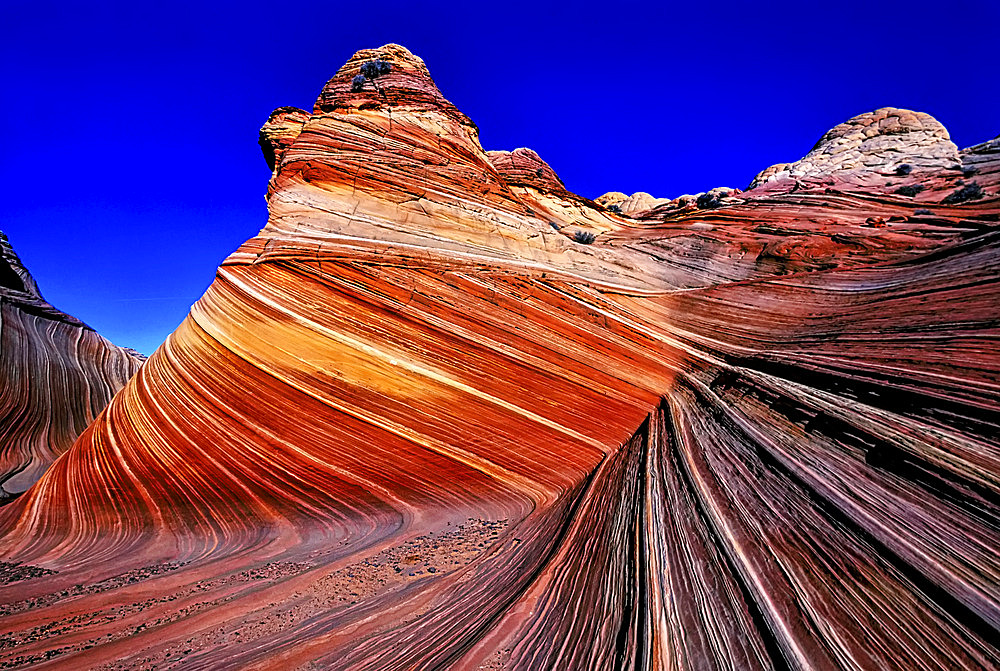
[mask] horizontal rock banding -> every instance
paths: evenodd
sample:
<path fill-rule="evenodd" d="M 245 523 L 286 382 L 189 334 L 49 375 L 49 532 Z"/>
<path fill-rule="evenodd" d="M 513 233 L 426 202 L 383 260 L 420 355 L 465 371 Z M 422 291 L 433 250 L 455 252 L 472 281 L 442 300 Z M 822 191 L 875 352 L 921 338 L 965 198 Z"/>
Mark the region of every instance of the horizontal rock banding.
<path fill-rule="evenodd" d="M 0 590 L 1 665 L 63 668 L 582 668 L 980 668 L 998 665 L 997 464 L 997 269 L 997 156 L 989 142 L 954 155 L 974 168 L 980 196 L 944 203 L 971 175 L 928 162 L 917 199 L 894 192 L 911 174 L 858 178 L 830 171 L 661 203 L 613 194 L 594 202 L 571 194 L 534 151 L 483 152 L 474 124 L 442 97 L 422 62 L 398 45 L 359 52 L 326 85 L 312 113 L 283 107 L 261 128 L 261 144 L 272 167 L 268 225 L 229 258 L 187 319 L 37 485 L 0 513 L 0 561 L 21 562 L 18 581 Z M 364 62 L 388 62 L 390 71 L 352 89 Z M 911 116 L 943 143 L 923 115 L 877 112 L 904 125 Z"/>

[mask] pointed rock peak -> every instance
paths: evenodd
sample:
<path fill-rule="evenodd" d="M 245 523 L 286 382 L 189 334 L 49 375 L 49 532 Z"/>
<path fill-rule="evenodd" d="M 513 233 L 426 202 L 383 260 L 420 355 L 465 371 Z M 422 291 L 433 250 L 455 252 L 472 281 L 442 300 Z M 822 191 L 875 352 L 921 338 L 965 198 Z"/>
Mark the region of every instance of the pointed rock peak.
<path fill-rule="evenodd" d="M 388 44 L 376 49 L 367 49 L 356 52 L 325 85 L 313 108 L 315 114 L 332 112 L 336 110 L 401 108 L 412 111 L 436 110 L 458 119 L 462 124 L 472 128 L 478 136 L 478 130 L 473 122 L 442 96 L 423 61 L 404 47 L 396 44 Z"/>
<path fill-rule="evenodd" d="M 0 294 L 5 294 L 13 292 L 37 299 L 41 298 L 38 288 L 33 278 L 21 262 L 5 234 L 0 230 Z"/>
<path fill-rule="evenodd" d="M 491 163 L 504 180 L 512 186 L 522 186 L 534 188 L 541 191 L 565 191 L 565 185 L 551 167 L 534 151 L 528 148 L 519 148 L 512 151 L 490 151 L 486 152 Z"/>
<path fill-rule="evenodd" d="M 0 230 L 0 297 L 13 303 L 20 310 L 52 320 L 93 330 L 78 319 L 55 308 L 43 298 L 35 280 L 21 261 L 4 233 Z"/>

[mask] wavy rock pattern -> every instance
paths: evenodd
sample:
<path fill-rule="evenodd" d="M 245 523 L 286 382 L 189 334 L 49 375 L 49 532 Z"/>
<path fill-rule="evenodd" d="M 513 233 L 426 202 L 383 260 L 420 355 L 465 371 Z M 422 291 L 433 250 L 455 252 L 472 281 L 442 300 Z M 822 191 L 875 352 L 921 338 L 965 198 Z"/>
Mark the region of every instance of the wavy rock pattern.
<path fill-rule="evenodd" d="M 35 483 L 58 456 L 67 451 L 78 436 L 110 402 L 111 398 L 137 370 L 144 358 L 131 350 L 115 346 L 78 320 L 55 309 L 42 298 L 35 281 L 21 263 L 5 235 L 0 232 L 0 422 L 0 506 L 22 493 Z"/>
<path fill-rule="evenodd" d="M 536 153 L 482 151 L 475 125 L 442 97 L 421 61 L 399 46 L 358 52 L 325 86 L 312 113 L 282 109 L 262 129 L 262 146 L 274 162 L 267 226 L 231 256 L 186 320 L 36 486 L 0 513 L 0 559 L 20 563 L 0 595 L 0 667 L 77 668 L 411 669 L 997 668 L 1000 614 L 997 306 L 1000 302 L 1000 183 L 995 142 L 967 150 L 958 160 L 975 168 L 979 195 L 941 203 L 968 185 L 963 171 L 932 170 L 918 199 L 836 174 L 770 181 L 742 194 L 727 190 L 682 206 L 661 204 L 627 217 L 568 192 Z M 350 84 L 365 60 L 389 61 L 392 70 L 356 92 Z M 594 234 L 592 245 L 573 241 L 578 230 Z"/>

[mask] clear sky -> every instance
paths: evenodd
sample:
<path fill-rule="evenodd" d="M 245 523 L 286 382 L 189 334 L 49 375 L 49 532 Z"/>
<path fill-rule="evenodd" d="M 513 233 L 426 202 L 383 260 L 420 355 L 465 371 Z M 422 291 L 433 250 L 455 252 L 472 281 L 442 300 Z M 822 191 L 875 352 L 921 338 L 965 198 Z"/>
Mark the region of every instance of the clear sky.
<path fill-rule="evenodd" d="M 441 91 L 480 126 L 484 149 L 531 147 L 550 163 L 571 190 L 592 198 L 612 189 L 671 197 L 724 185 L 742 187 L 768 164 L 799 159 L 830 126 L 883 105 L 928 111 L 946 125 L 962 148 L 1000 134 L 1000 94 L 995 26 L 1000 25 L 1000 2 L 697 2 L 673 3 L 416 2 L 60 3 L 2 0 L 0 10 L 3 208 L 0 225 L 52 304 L 82 319 L 116 343 L 150 353 L 182 319 L 211 281 L 218 263 L 266 223 L 264 196 L 268 172 L 257 143 L 257 130 L 274 107 L 290 104 L 309 109 L 325 81 L 357 50 L 397 41 L 425 60 Z"/>

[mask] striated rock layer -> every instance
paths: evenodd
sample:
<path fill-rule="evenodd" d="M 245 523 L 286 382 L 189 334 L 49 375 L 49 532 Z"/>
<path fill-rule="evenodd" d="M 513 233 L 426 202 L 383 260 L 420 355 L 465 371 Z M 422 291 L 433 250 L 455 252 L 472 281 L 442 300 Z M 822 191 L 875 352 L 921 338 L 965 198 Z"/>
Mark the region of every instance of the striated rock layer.
<path fill-rule="evenodd" d="M 0 513 L 0 559 L 17 563 L 0 594 L 0 668 L 505 669 L 991 668 L 1000 665 L 1000 613 L 997 306 L 1000 302 L 1000 162 L 995 141 L 958 153 L 956 167 L 923 162 L 924 140 L 902 147 L 920 171 L 874 177 L 849 165 L 759 179 L 746 193 L 722 188 L 679 202 L 640 198 L 623 210 L 624 193 L 596 202 L 569 193 L 549 166 L 532 151 L 483 152 L 473 123 L 440 95 L 423 62 L 399 46 L 359 52 L 325 85 L 312 112 L 282 107 L 261 128 L 261 144 L 272 167 L 268 225 L 230 257 L 186 320 L 36 486 Z M 354 83 L 364 63 L 378 58 L 392 65 L 389 73 Z M 933 127 L 924 115 L 876 113 Z M 924 188 L 911 196 L 896 191 L 916 182 Z"/>
<path fill-rule="evenodd" d="M 66 452 L 81 433 L 108 404 L 111 398 L 139 368 L 144 357 L 131 350 L 115 346 L 78 320 L 55 309 L 43 299 L 33 278 L 21 263 L 5 235 L 0 231 L 0 403 L 0 505 L 5 504 L 35 483 L 58 456 Z"/>

